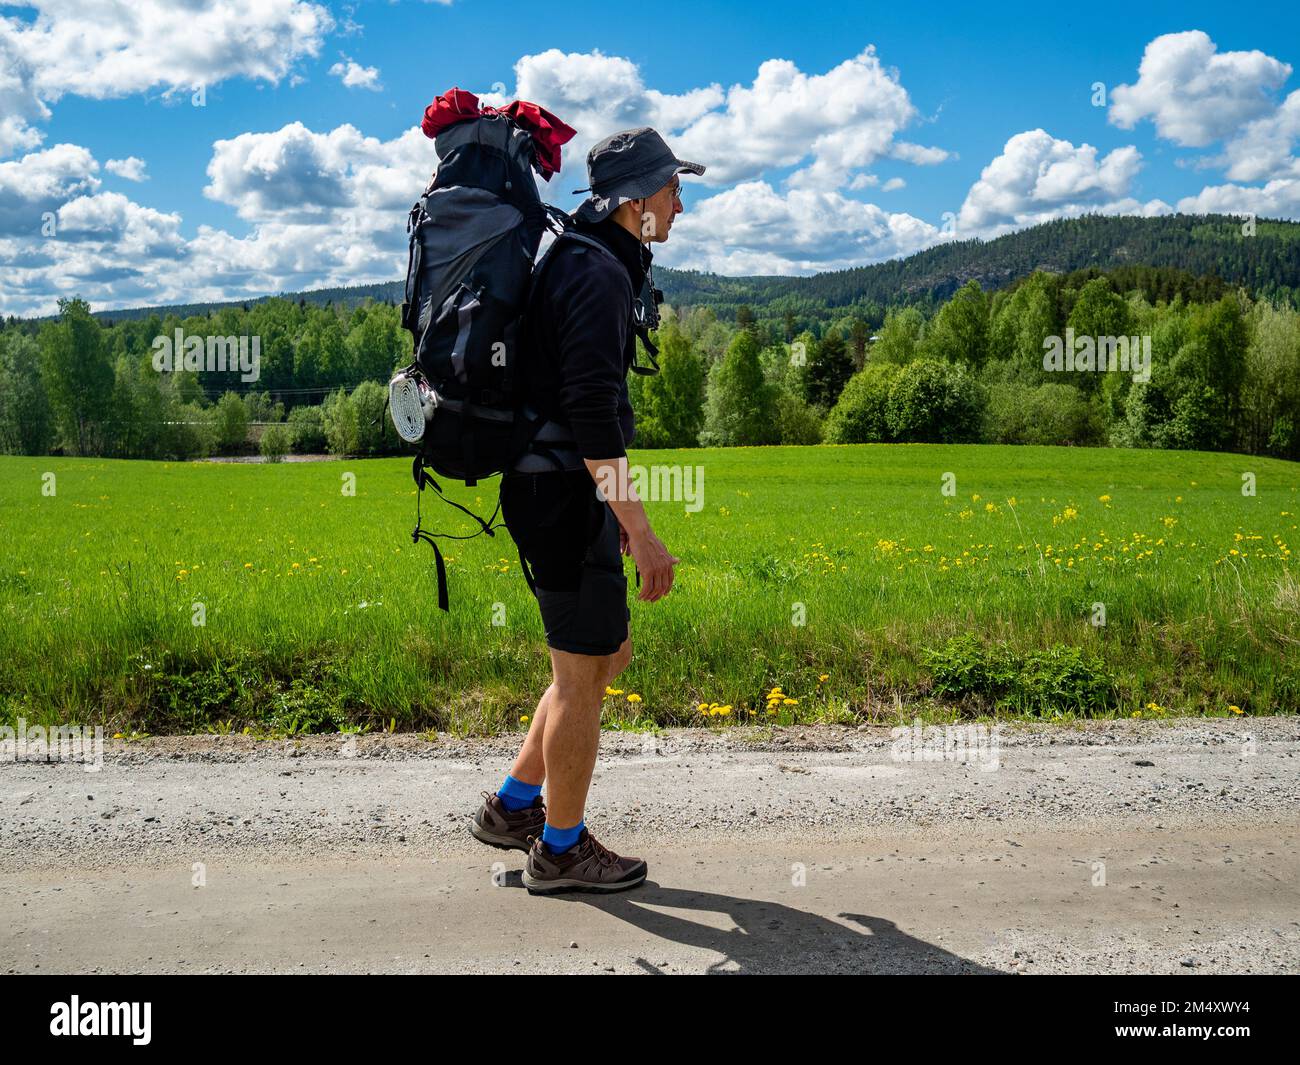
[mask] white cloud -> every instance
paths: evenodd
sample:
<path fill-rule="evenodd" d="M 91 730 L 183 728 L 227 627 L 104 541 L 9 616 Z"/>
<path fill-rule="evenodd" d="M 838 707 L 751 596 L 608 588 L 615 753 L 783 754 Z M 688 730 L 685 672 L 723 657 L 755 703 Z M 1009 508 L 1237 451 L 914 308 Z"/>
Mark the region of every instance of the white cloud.
<path fill-rule="evenodd" d="M 209 86 L 236 76 L 278 83 L 301 57 L 318 55 L 324 35 L 333 27 L 333 19 L 323 6 L 301 0 L 133 0 L 129 5 L 113 0 L 26 0 L 37 13 L 30 25 L 11 20 L 10 28 L 24 58 L 34 70 L 34 84 L 43 100 L 53 101 L 68 93 L 101 100 L 156 88 L 189 90 L 200 83 Z"/>
<path fill-rule="evenodd" d="M 350 88 L 359 88 L 374 91 L 383 90 L 379 80 L 379 70 L 375 67 L 365 67 L 344 56 L 345 62 L 339 62 L 330 67 L 329 74 L 340 78 L 344 86 Z"/>
<path fill-rule="evenodd" d="M 111 242 L 115 256 L 136 260 L 166 255 L 179 255 L 184 248 L 180 232 L 181 216 L 176 213 L 164 213 L 136 204 L 120 193 L 106 192 L 91 196 L 79 197 L 63 205 L 58 212 L 58 232 L 61 240 Z"/>
<path fill-rule="evenodd" d="M 578 131 L 567 149 L 576 160 L 577 185 L 585 185 L 585 154 L 596 141 L 617 130 L 649 124 L 659 130 L 679 157 L 702 163 L 709 169 L 698 181 L 721 187 L 757 177 L 771 170 L 798 167 L 787 180 L 788 187 L 834 189 L 853 180 L 853 172 L 887 155 L 925 166 L 948 158 L 947 151 L 895 141 L 897 132 L 920 117 L 895 73 L 884 69 L 871 46 L 825 73 L 808 75 L 787 59 L 770 59 L 761 64 L 751 85 L 736 84 L 724 91 L 717 83 L 673 95 L 646 88 L 636 65 L 628 59 L 599 53 L 565 53 L 555 49 L 521 58 L 515 65 L 516 93 L 484 94 L 481 102 L 499 105 L 515 97 L 537 101 Z"/>
<path fill-rule="evenodd" d="M 1139 80 L 1133 85 L 1119 85 L 1111 92 L 1110 122 L 1129 130 L 1144 118 L 1151 118 L 1160 136 L 1183 146 L 1204 146 L 1238 132 L 1245 124 L 1266 114 L 1273 108 L 1272 95 L 1290 76 L 1292 67 L 1257 50 L 1219 53 L 1210 37 L 1200 30 L 1161 35 L 1147 45 L 1139 69 Z"/>
<path fill-rule="evenodd" d="M 406 265 L 405 212 L 424 187 L 437 160 L 432 144 L 416 126 L 387 142 L 364 136 L 348 124 L 321 134 L 294 122 L 274 132 L 246 134 L 214 144 L 206 194 L 231 205 L 253 226 L 243 237 L 203 224 L 192 239 L 181 235 L 182 217 L 140 205 L 117 193 L 98 193 L 97 163 L 86 149 L 63 144 L 12 163 L 0 163 L 0 311 L 12 313 L 50 312 L 57 296 L 77 292 L 98 307 L 232 299 L 286 290 L 393 280 Z M 57 238 L 39 239 L 43 210 L 57 213 Z M 22 240 L 4 240 L 9 232 Z"/>
<path fill-rule="evenodd" d="M 839 192 L 796 188 L 780 194 L 764 181 L 749 181 L 705 199 L 678 217 L 671 241 L 655 247 L 656 258 L 667 265 L 730 274 L 801 274 L 851 267 L 909 254 L 942 239 L 936 227 L 905 213 L 888 213 L 877 206 L 844 197 Z"/>
<path fill-rule="evenodd" d="M 29 19 L 0 15 L 0 158 L 37 146 L 45 138 L 38 126 L 50 118 L 48 105 L 69 94 L 100 100 L 153 90 L 190 92 L 200 85 L 209 87 L 238 76 L 277 83 L 304 57 L 316 56 L 334 21 L 323 5 L 302 0 L 131 0 L 19 0 L 15 7 L 33 12 Z"/>
<path fill-rule="evenodd" d="M 891 148 L 889 153 L 891 157 L 918 165 L 934 165 L 955 156 L 943 149 L 918 145 L 907 142 L 896 142 Z"/>
<path fill-rule="evenodd" d="M 1040 128 L 1016 134 L 1007 141 L 1002 153 L 985 167 L 978 181 L 970 189 L 958 215 L 957 227 L 961 237 L 996 235 L 1059 217 L 1069 217 L 1091 212 L 1151 214 L 1166 213 L 1168 206 L 1157 199 L 1143 205 L 1130 196 L 1130 187 L 1141 165 L 1141 155 L 1132 145 L 1116 149 L 1098 160 L 1096 148 L 1085 143 L 1077 147 L 1068 141 L 1054 138 Z"/>
<path fill-rule="evenodd" d="M 243 133 L 233 139 L 216 141 L 207 170 L 211 183 L 203 190 L 207 197 L 234 206 L 241 218 L 267 221 L 283 214 L 314 216 L 355 204 L 350 181 L 354 165 L 380 158 L 381 144 L 377 139 L 364 137 L 355 127 L 345 124 L 327 133 L 317 133 L 295 121 L 272 133 Z"/>
<path fill-rule="evenodd" d="M 22 26 L 15 20 L 0 16 L 0 158 L 37 146 L 45 136 L 34 124 L 48 119 L 50 112 L 38 96 L 32 81 L 32 72 L 17 35 Z"/>
<path fill-rule="evenodd" d="M 1300 218 L 1300 178 L 1282 178 L 1267 182 L 1262 188 L 1230 184 L 1208 186 L 1196 195 L 1180 199 L 1177 206 L 1180 212 L 1198 214 L 1205 213 L 1246 214 L 1278 218 Z"/>
<path fill-rule="evenodd" d="M 883 68 L 871 46 L 824 74 L 808 76 L 788 60 L 774 59 L 762 63 L 751 86 L 733 85 L 728 91 L 724 110 L 706 113 L 684 130 L 679 139 L 679 154 L 711 166 L 705 181 L 719 185 L 756 177 L 768 170 L 799 165 L 811 156 L 811 162 L 789 180 L 792 187 L 833 189 L 845 183 L 853 172 L 896 150 L 895 135 L 919 115 L 895 74 Z M 928 162 L 947 156 L 939 150 L 933 150 Z"/>
<path fill-rule="evenodd" d="M 676 96 L 646 88 L 636 65 L 626 58 L 603 55 L 598 49 L 590 53 L 566 53 L 556 48 L 520 58 L 514 65 L 516 88 L 515 93 L 484 93 L 480 102 L 500 106 L 517 97 L 535 102 L 552 112 L 577 131 L 575 136 L 564 148 L 565 157 L 577 158 L 577 165 L 567 164 L 585 186 L 585 155 L 594 142 L 617 130 L 646 125 L 655 126 L 676 150 L 677 145 L 669 133 L 688 124 L 723 101 L 723 92 L 718 84 L 697 88 Z"/>
<path fill-rule="evenodd" d="M 97 190 L 101 182 L 95 175 L 99 167 L 91 153 L 83 147 L 70 144 L 59 144 L 41 151 L 30 153 L 17 160 L 0 162 L 0 236 L 35 236 L 41 233 L 44 214 L 55 212 L 71 198 Z"/>
<path fill-rule="evenodd" d="M 142 182 L 148 179 L 146 172 L 146 163 L 137 157 L 131 156 L 124 159 L 110 159 L 106 161 L 105 168 L 108 172 L 127 180 L 134 182 Z"/>
<path fill-rule="evenodd" d="M 1300 161 L 1294 154 L 1297 142 L 1300 138 L 1300 89 L 1291 93 L 1276 111 L 1248 124 L 1241 132 L 1226 143 L 1222 156 L 1211 162 L 1226 168 L 1226 176 L 1233 181 L 1257 181 L 1290 176 L 1300 176 Z"/>
<path fill-rule="evenodd" d="M 888 180 L 882 187 L 882 191 L 886 192 L 898 190 L 906 187 L 906 181 L 900 177 L 895 177 Z"/>

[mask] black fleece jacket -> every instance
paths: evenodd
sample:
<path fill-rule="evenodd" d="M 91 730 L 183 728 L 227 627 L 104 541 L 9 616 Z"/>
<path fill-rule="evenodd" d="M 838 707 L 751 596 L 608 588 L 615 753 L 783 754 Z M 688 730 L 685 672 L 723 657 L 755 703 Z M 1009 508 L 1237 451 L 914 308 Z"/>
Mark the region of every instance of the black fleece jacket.
<path fill-rule="evenodd" d="M 523 372 L 525 395 L 536 408 L 569 427 L 582 458 L 603 459 L 623 456 L 635 433 L 634 417 L 628 395 L 626 374 L 635 357 L 635 335 L 633 331 L 633 299 L 642 289 L 653 254 L 640 240 L 610 218 L 596 224 L 576 222 L 576 230 L 599 241 L 615 255 L 622 268 L 597 250 L 577 241 L 564 241 L 552 254 L 534 292 L 527 319 L 527 341 Z"/>

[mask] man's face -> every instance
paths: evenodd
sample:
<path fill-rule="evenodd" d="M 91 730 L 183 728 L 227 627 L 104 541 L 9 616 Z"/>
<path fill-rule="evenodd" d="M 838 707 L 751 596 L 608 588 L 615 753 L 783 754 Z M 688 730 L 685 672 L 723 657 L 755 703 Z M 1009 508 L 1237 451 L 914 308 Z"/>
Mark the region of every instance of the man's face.
<path fill-rule="evenodd" d="M 674 219 L 684 209 L 679 197 L 680 177 L 675 174 L 666 185 L 652 196 L 645 198 L 642 210 L 641 227 L 641 239 L 645 242 L 667 242 Z"/>

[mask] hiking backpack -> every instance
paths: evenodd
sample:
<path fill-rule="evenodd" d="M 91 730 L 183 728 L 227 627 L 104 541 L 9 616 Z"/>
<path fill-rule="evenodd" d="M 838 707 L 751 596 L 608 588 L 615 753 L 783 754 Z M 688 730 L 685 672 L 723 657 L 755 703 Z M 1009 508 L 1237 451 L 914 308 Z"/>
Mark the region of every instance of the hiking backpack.
<path fill-rule="evenodd" d="M 612 256 L 602 243 L 573 230 L 570 215 L 540 200 L 531 171 L 537 164 L 533 136 L 504 113 L 486 113 L 449 125 L 434 137 L 440 162 L 428 186 L 408 215 L 408 267 L 400 324 L 413 335 L 413 362 L 390 380 L 389 411 L 400 437 L 419 446 L 411 468 L 417 488 L 417 520 L 411 541 L 426 540 L 435 553 L 439 608 L 449 611 L 445 563 L 435 538 L 470 539 L 484 533 L 494 537 L 500 502 L 486 521 L 446 495 L 430 472 L 474 487 L 481 480 L 507 471 L 525 453 L 552 413 L 535 409 L 517 389 L 525 313 L 546 262 L 560 241 L 580 241 Z M 480 530 L 468 536 L 429 532 L 421 527 L 420 500 L 425 485 L 478 523 Z M 634 294 L 634 328 L 651 356 L 658 354 L 647 333 L 658 324 L 657 304 L 663 297 L 649 278 L 650 304 Z M 533 264 L 544 232 L 549 228 L 556 236 L 539 263 Z"/>

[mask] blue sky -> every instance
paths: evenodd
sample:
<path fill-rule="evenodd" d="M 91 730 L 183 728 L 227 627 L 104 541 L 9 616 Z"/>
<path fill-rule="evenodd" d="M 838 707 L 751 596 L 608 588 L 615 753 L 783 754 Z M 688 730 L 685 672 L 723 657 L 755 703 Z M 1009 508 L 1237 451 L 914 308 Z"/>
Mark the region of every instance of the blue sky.
<path fill-rule="evenodd" d="M 137 0 L 127 10 L 107 0 L 36 0 L 0 7 L 0 312 L 47 313 L 59 295 L 81 293 L 97 307 L 219 298 L 395 278 L 404 267 L 403 215 L 437 161 L 432 144 L 414 129 L 431 97 L 459 85 L 491 103 L 532 99 L 579 129 L 545 198 L 568 209 L 580 200 L 586 148 L 602 134 L 635 125 L 656 125 L 681 156 L 707 164 L 705 178 L 684 180 L 686 211 L 656 261 L 724 273 L 806 273 L 879 261 L 957 237 L 991 237 L 1041 220 L 1093 211 L 1146 214 L 1211 210 L 1300 218 L 1300 76 L 1300 16 L 1293 5 L 1020 5 L 663 2 L 641 8 L 577 2 L 542 7 L 472 1 L 329 4 L 302 0 Z M 204 107 L 190 104 L 197 83 L 204 84 Z M 1092 103 L 1098 81 L 1105 86 L 1105 107 Z"/>

